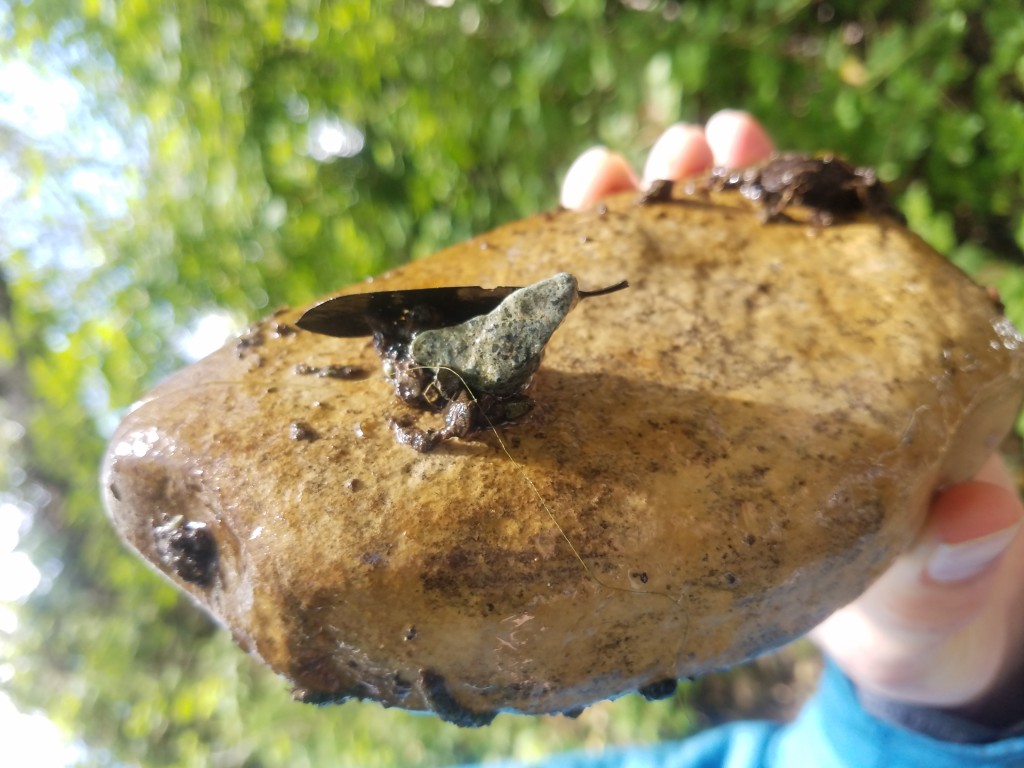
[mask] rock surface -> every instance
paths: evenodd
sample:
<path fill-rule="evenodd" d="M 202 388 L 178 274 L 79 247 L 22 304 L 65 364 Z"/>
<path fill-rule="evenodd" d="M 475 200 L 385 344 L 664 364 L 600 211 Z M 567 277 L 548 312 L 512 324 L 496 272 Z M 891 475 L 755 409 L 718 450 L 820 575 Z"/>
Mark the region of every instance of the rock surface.
<path fill-rule="evenodd" d="M 628 194 L 586 212 L 554 212 L 520 221 L 349 290 L 358 292 L 450 285 L 526 285 L 566 270 L 587 290 L 629 279 L 630 289 L 579 304 L 556 332 L 528 391 L 536 406 L 522 421 L 420 454 L 394 440 L 391 418 L 430 420 L 397 400 L 368 339 L 334 339 L 294 328 L 302 309 L 282 310 L 218 352 L 163 382 L 125 419 L 111 443 L 101 479 L 110 515 L 125 540 L 231 630 L 237 642 L 294 683 L 297 698 L 319 702 L 369 697 L 390 706 L 429 710 L 464 726 L 486 723 L 498 709 L 533 713 L 569 711 L 623 692 L 671 693 L 672 681 L 735 663 L 789 641 L 859 594 L 914 536 L 936 487 L 969 477 L 1011 427 L 1024 387 L 1022 339 L 987 292 L 892 220 L 869 217 L 823 229 L 792 220 L 765 224 L 736 193 L 676 198 L 641 203 Z"/>

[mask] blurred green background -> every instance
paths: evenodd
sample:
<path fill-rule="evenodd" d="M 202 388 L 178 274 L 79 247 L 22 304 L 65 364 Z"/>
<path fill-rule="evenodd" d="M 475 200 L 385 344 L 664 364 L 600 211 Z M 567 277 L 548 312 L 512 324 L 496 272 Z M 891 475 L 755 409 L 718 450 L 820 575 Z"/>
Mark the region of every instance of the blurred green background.
<path fill-rule="evenodd" d="M 96 475 L 104 442 L 124 409 L 164 375 L 277 306 L 296 303 L 557 202 L 558 183 L 575 155 L 595 142 L 626 152 L 637 164 L 659 133 L 675 120 L 701 121 L 722 107 L 742 107 L 759 115 L 783 148 L 836 151 L 858 163 L 875 165 L 916 231 L 982 281 L 998 286 L 1018 326 L 1024 318 L 1024 100 L 1024 18 L 1018 2 L 876 2 L 561 0 L 529 3 L 459 0 L 178 2 L 0 2 L 0 541 L 0 694 L 24 712 L 43 711 L 71 745 L 64 759 L 91 765 L 204 766 L 427 766 L 499 756 L 528 758 L 557 749 L 675 738 L 724 718 L 791 711 L 809 684 L 814 654 L 806 649 L 682 689 L 672 701 L 650 704 L 631 697 L 592 708 L 579 719 L 500 716 L 490 728 L 470 731 L 367 703 L 320 709 L 291 703 L 286 685 L 235 649 L 228 637 L 120 546 L 99 505 Z"/>

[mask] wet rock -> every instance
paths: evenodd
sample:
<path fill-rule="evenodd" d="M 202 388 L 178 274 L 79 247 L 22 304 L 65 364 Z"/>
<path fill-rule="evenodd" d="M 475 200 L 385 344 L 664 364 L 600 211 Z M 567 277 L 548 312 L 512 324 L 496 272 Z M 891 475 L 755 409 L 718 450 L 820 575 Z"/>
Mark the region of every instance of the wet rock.
<path fill-rule="evenodd" d="M 861 214 L 823 228 L 791 208 L 766 225 L 737 191 L 689 195 L 678 189 L 636 205 L 633 194 L 613 199 L 594 211 L 552 213 L 518 222 L 352 289 L 353 293 L 453 285 L 527 285 L 565 271 L 592 288 L 628 278 L 631 288 L 576 307 L 553 336 L 526 390 L 535 407 L 510 425 L 464 433 L 421 455 L 395 440 L 391 423 L 440 429 L 441 417 L 401 402 L 384 376 L 295 375 L 297 371 L 379 371 L 378 357 L 368 340 L 273 330 L 294 327 L 302 308 L 284 312 L 158 386 L 125 420 L 112 440 L 102 473 L 109 514 L 127 543 L 228 627 L 237 641 L 289 680 L 302 700 L 321 702 L 370 697 L 390 706 L 433 710 L 463 725 L 481 724 L 497 710 L 562 713 L 637 688 L 660 695 L 670 681 L 736 663 L 797 637 L 864 589 L 914 537 L 935 488 L 969 477 L 1012 425 L 1022 393 L 1022 340 L 990 295 L 894 220 Z M 175 519 L 205 532 L 190 542 L 166 526 Z"/>

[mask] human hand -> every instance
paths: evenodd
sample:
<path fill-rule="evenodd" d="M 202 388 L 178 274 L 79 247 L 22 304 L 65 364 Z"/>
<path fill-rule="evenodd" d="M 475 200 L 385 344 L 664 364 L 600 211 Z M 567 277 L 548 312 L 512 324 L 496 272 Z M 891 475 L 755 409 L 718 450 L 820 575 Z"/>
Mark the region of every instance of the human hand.
<path fill-rule="evenodd" d="M 812 637 L 863 691 L 900 702 L 953 710 L 970 720 L 999 728 L 1024 719 L 1024 698 L 1019 687 L 1024 676 L 1024 537 L 1021 533 L 1024 512 L 1013 481 L 1001 459 L 993 456 L 971 481 L 948 487 L 934 496 L 926 524 L 912 546 L 855 602 L 835 613 L 813 632 Z"/>
<path fill-rule="evenodd" d="M 773 144 L 761 125 L 746 113 L 728 110 L 712 115 L 704 128 L 693 125 L 677 124 L 669 128 L 652 147 L 645 164 L 642 179 L 638 179 L 624 158 L 600 146 L 588 150 L 572 164 L 563 183 L 560 199 L 563 206 L 572 209 L 584 208 L 611 194 L 638 189 L 660 179 L 677 180 L 701 173 L 715 166 L 739 167 L 755 163 L 768 157 L 773 152 Z"/>
<path fill-rule="evenodd" d="M 899 702 L 953 710 L 971 720 L 997 727 L 1024 719 L 1024 560 L 1023 507 L 1003 462 L 993 457 L 972 481 L 945 488 L 933 500 L 925 526 L 911 547 L 856 601 L 835 613 L 812 633 L 812 638 L 832 657 L 861 690 Z M 607 195 L 642 187 L 657 179 L 676 180 L 708 170 L 713 165 L 738 167 L 764 160 L 774 149 L 764 129 L 748 114 L 725 110 L 710 118 L 705 127 L 676 125 L 666 131 L 651 150 L 640 179 L 622 157 L 602 148 L 589 149 L 573 163 L 562 186 L 561 201 L 566 208 L 585 208 Z"/>

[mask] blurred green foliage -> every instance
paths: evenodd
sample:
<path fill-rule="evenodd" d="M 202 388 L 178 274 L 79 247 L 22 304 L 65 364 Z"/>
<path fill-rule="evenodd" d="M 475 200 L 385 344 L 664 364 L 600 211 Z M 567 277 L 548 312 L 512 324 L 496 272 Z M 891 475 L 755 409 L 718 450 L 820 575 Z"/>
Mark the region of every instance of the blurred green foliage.
<path fill-rule="evenodd" d="M 0 56 L 64 72 L 81 84 L 85 128 L 101 125 L 119 137 L 121 157 L 104 162 L 126 201 L 123 211 L 98 204 L 95 188 L 68 192 L 67 171 L 86 162 L 79 149 L 0 128 L 2 157 L 26 182 L 22 196 L 77 214 L 44 222 L 87 250 L 73 268 L 66 258 L 42 258 L 43 235 L 26 243 L 0 231 L 6 295 L 0 326 L 0 377 L 7 421 L 24 424 L 27 436 L 5 437 L 7 492 L 37 511 L 27 546 L 48 577 L 19 611 L 18 633 L 0 647 L 14 674 L 4 686 L 23 707 L 39 707 L 86 744 L 95 764 L 296 766 L 309 765 L 435 765 L 499 755 L 525 758 L 555 749 L 677 737 L 699 724 L 686 688 L 673 703 L 645 704 L 631 698 L 595 708 L 578 720 L 501 717 L 490 728 L 468 733 L 423 717 L 357 704 L 322 710 L 291 704 L 284 684 L 245 658 L 199 614 L 120 547 L 102 515 L 94 476 L 113 415 L 182 361 L 174 339 L 212 309 L 226 310 L 239 326 L 281 304 L 294 304 L 556 202 L 558 182 L 573 157 L 593 142 L 608 144 L 638 161 L 662 129 L 676 120 L 699 121 L 727 106 L 757 113 L 784 148 L 831 150 L 880 170 L 917 232 L 980 279 L 1000 286 L 1012 317 L 1024 326 L 1024 204 L 1024 15 L 1012 0 L 905 3 L 796 1 L 551 0 L 520 4 L 487 0 L 175 3 L 43 0 L 6 6 Z"/>

